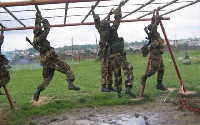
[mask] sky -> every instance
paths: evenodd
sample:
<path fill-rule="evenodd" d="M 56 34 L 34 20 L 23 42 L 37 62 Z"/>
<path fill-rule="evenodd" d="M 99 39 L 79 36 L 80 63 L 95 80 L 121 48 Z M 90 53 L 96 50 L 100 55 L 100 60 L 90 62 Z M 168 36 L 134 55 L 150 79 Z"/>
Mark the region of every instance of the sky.
<path fill-rule="evenodd" d="M 164 17 L 170 17 L 170 20 L 162 20 L 168 39 L 172 40 L 177 39 L 182 39 L 193 38 L 195 37 L 200 38 L 200 2 L 185 8 L 163 16 Z M 96 37 L 99 42 L 99 34 L 96 29 L 94 25 L 83 25 L 79 26 L 71 26 L 51 28 L 50 32 L 47 38 L 50 42 L 52 47 L 56 48 L 66 46 L 64 45 L 71 46 L 72 44 L 72 39 L 74 45 L 96 44 Z M 2 48 L 3 51 L 24 50 L 32 47 L 28 42 L 24 41 L 26 36 L 31 40 L 33 39 L 33 33 L 31 29 L 27 30 L 21 30 L 5 31 L 4 34 L 5 39 Z M 146 34 L 143 29 L 151 22 L 149 21 L 135 22 L 121 23 L 118 30 L 119 37 L 123 37 L 126 42 L 133 42 L 138 41 L 145 40 Z M 81 2 L 77 3 L 69 3 L 68 15 L 66 23 L 79 23 L 83 20 L 85 16 L 71 16 L 74 15 L 86 15 L 89 11 L 91 6 L 95 4 L 95 2 Z M 48 10 L 48 11 L 43 9 L 64 8 L 66 4 L 62 4 L 56 4 L 40 5 L 38 6 L 40 9 L 43 17 L 47 17 L 64 16 L 64 9 Z M 7 14 L 3 8 L 0 8 L 0 23 L 1 23 L 8 28 L 15 27 L 23 27 L 19 23 L 12 18 L 9 14 Z M 113 6 L 109 5 L 118 5 L 121 0 L 113 0 L 111 1 L 101 1 L 97 6 L 110 6 L 108 7 L 97 7 L 94 11 L 98 14 L 104 14 L 99 17 L 103 19 Z M 130 0 L 125 4 L 127 5 L 122 7 L 122 15 L 126 15 L 126 12 L 130 12 L 140 7 L 140 5 L 134 5 L 137 4 L 145 4 L 150 0 Z M 13 12 L 14 15 L 19 19 L 35 18 L 35 11 L 25 11 L 21 12 Z M 179 0 L 181 3 L 176 3 L 172 5 L 161 10 L 160 14 L 162 14 L 175 9 L 181 6 L 188 4 L 188 2 L 183 2 L 186 0 Z M 145 7 L 139 11 L 151 11 L 159 6 L 162 6 L 169 2 L 173 0 L 162 0 L 163 4 L 152 4 Z M 47 18 L 51 25 L 60 24 L 64 24 L 64 17 L 58 17 L 54 18 Z M 35 10 L 34 6 L 19 6 L 15 7 L 7 7 L 10 11 L 23 10 Z M 123 19 L 135 19 L 148 12 L 137 12 Z M 27 26 L 34 26 L 34 19 L 28 20 L 20 20 Z M 84 22 L 93 22 L 92 14 Z M 18 1 L 20 0 L 1 0 L 1 2 L 11 2 Z M 162 38 L 164 38 L 160 26 L 157 31 L 160 32 Z M 161 3 L 161 1 L 161 0 L 156 0 L 152 3 Z M 152 14 L 145 17 L 143 18 L 151 18 Z M 76 7 L 89 7 L 80 9 Z M 114 19 L 112 15 L 110 20 Z M 13 20 L 11 21 L 5 21 L 7 20 Z M 116 9 L 116 6 L 113 8 Z"/>

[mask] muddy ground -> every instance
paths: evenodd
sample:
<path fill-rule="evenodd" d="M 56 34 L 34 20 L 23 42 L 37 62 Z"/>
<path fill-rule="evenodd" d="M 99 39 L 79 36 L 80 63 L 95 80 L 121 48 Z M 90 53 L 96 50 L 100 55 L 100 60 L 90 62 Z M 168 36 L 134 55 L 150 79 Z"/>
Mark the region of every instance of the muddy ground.
<path fill-rule="evenodd" d="M 74 109 L 67 112 L 63 112 L 62 114 L 52 114 L 41 118 L 33 119 L 27 122 L 23 125 L 200 125 L 200 111 L 193 111 L 188 109 L 183 106 L 179 98 L 176 99 L 166 98 L 169 95 L 166 93 L 165 95 L 158 97 L 155 102 L 150 102 L 138 105 L 130 105 L 110 106 L 106 106 L 94 108 L 90 108 Z M 194 97 L 190 97 L 184 98 L 185 104 L 189 104 L 196 109 L 200 109 L 200 96 L 196 96 Z M 0 125 L 3 125 L 3 120 L 5 121 L 6 117 L 8 118 L 8 116 L 3 116 L 1 115 L 2 110 L 0 110 Z"/>
<path fill-rule="evenodd" d="M 42 118 L 33 120 L 31 122 L 25 123 L 28 124 L 51 125 L 189 125 L 200 125 L 200 112 L 198 111 L 193 111 L 188 109 L 184 107 L 183 106 L 180 100 L 180 98 L 174 99 L 166 98 L 168 94 L 165 95 L 160 97 L 154 102 L 150 102 L 139 105 L 128 105 L 112 106 L 108 106 L 93 108 L 88 108 L 76 109 L 57 115 L 52 115 L 46 116 Z M 193 97 L 188 97 L 188 99 L 184 98 L 183 98 L 186 104 L 190 104 L 190 106 L 195 106 L 192 108 L 199 109 L 200 109 L 200 107 L 198 107 L 200 103 L 200 96 L 197 96 Z M 194 100 L 194 104 L 192 105 L 193 100 Z"/>

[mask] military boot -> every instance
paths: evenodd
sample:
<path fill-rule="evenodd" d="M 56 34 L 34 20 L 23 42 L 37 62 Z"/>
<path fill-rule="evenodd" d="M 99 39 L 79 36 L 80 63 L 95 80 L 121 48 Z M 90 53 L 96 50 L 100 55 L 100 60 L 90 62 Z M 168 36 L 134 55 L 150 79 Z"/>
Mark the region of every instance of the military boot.
<path fill-rule="evenodd" d="M 131 87 L 128 86 L 125 91 L 125 95 L 126 94 L 132 97 L 132 98 L 136 98 L 136 95 L 131 92 Z"/>
<path fill-rule="evenodd" d="M 122 96 L 121 91 L 117 91 L 118 98 L 121 98 Z"/>
<path fill-rule="evenodd" d="M 146 73 L 145 75 L 144 75 L 139 79 L 141 79 L 141 83 L 142 85 L 146 85 L 146 80 L 148 76 L 147 75 Z"/>
<path fill-rule="evenodd" d="M 111 92 L 107 87 L 106 89 L 106 85 L 102 85 L 101 90 L 103 92 Z"/>
<path fill-rule="evenodd" d="M 34 93 L 34 95 L 33 99 L 37 102 L 38 102 L 40 94 L 40 92 L 43 90 L 39 89 Z"/>
<path fill-rule="evenodd" d="M 73 90 L 77 91 L 81 89 L 80 88 L 74 85 L 72 80 L 68 80 L 68 86 L 69 90 Z"/>
<path fill-rule="evenodd" d="M 1 92 L 0 90 L 0 95 L 5 95 Z"/>
<path fill-rule="evenodd" d="M 109 84 L 108 86 L 108 90 L 112 91 L 116 91 L 115 90 L 112 86 L 112 84 Z"/>
<path fill-rule="evenodd" d="M 162 80 L 157 80 L 156 90 L 157 89 L 159 89 L 164 91 L 169 90 L 164 86 L 162 84 Z"/>

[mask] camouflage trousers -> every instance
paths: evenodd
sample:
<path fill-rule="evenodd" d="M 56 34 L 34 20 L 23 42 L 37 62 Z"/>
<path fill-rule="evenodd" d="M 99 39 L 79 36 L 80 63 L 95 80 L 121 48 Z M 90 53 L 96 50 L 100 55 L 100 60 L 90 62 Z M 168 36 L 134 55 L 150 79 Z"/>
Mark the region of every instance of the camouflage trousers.
<path fill-rule="evenodd" d="M 127 60 L 126 54 L 127 53 L 119 51 L 121 52 L 116 53 L 118 54 L 113 54 L 111 57 L 112 64 L 114 73 L 115 81 L 114 80 L 115 86 L 115 90 L 120 91 L 122 91 L 122 81 L 121 68 L 123 69 L 125 78 L 124 79 L 125 87 L 129 87 L 132 88 L 134 79 L 133 72 L 133 67 L 131 63 Z"/>
<path fill-rule="evenodd" d="M 10 75 L 8 70 L 5 65 L 0 65 L 0 77 L 1 83 L 0 81 L 0 86 L 4 86 L 5 85 L 9 82 L 10 78 Z"/>
<path fill-rule="evenodd" d="M 109 56 L 105 57 L 102 57 L 101 60 L 101 84 L 104 85 L 112 85 L 113 81 L 112 78 L 112 67 L 111 63 L 110 58 Z"/>
<path fill-rule="evenodd" d="M 75 80 L 75 76 L 72 70 L 71 70 L 69 65 L 63 61 L 59 59 L 55 59 L 57 60 L 51 61 L 49 60 L 45 62 L 41 62 L 43 67 L 43 80 L 41 84 L 41 85 L 38 86 L 38 89 L 44 90 L 49 84 L 52 79 L 54 75 L 55 70 L 56 70 L 66 75 L 67 79 L 67 80 L 71 80 L 73 81 Z"/>
<path fill-rule="evenodd" d="M 147 76 L 149 77 L 153 75 L 157 72 L 157 80 L 161 80 L 162 82 L 163 79 L 165 68 L 163 63 L 162 54 L 157 53 L 159 54 L 156 53 L 158 52 L 151 52 L 151 66 L 149 70 L 147 72 Z"/>

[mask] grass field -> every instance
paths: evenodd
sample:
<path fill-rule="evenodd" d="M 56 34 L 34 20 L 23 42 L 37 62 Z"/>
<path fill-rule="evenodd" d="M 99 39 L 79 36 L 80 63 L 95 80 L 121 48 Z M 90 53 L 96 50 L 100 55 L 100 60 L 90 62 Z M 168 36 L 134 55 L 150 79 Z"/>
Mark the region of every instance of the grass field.
<path fill-rule="evenodd" d="M 20 124 L 29 119 L 46 115 L 52 113 L 59 113 L 73 108 L 78 109 L 82 107 L 94 107 L 108 105 L 134 105 L 147 102 L 148 101 L 154 101 L 156 97 L 165 92 L 155 89 L 156 83 L 156 75 L 153 76 L 147 79 L 147 83 L 144 94 L 145 99 L 138 101 L 134 101 L 130 100 L 130 97 L 124 94 L 124 82 L 123 85 L 123 98 L 118 98 L 116 93 L 112 92 L 108 93 L 102 93 L 100 90 L 100 62 L 96 62 L 92 59 L 88 60 L 74 61 L 68 62 L 75 74 L 76 78 L 74 84 L 82 88 L 80 91 L 69 91 L 67 87 L 66 76 L 58 72 L 55 72 L 55 75 L 49 86 L 43 91 L 41 92 L 41 96 L 47 96 L 52 97 L 49 103 L 45 104 L 41 106 L 33 106 L 31 100 L 33 93 L 37 90 L 37 86 L 42 82 L 42 68 L 39 64 L 31 65 L 25 65 L 13 66 L 11 70 L 12 70 L 10 82 L 8 83 L 7 88 L 14 103 L 14 106 L 18 109 L 15 111 L 10 109 L 10 106 L 6 97 L 7 96 L 0 96 L 0 108 L 8 111 L 9 115 L 12 117 L 8 124 Z M 199 95 L 200 91 L 200 63 L 197 63 L 197 59 L 200 59 L 200 50 L 194 51 L 188 51 L 191 58 L 191 65 L 183 65 L 183 60 L 179 60 L 179 58 L 184 57 L 184 52 L 174 52 L 174 54 L 182 79 L 186 89 L 186 91 L 189 90 L 196 91 Z M 163 84 L 167 87 L 175 87 L 177 90 L 170 95 L 173 97 L 179 97 L 178 93 L 180 86 L 179 80 L 170 55 L 169 52 L 165 52 L 163 56 L 165 67 L 165 72 Z M 139 97 L 141 88 L 140 77 L 144 74 L 148 57 L 142 57 L 142 55 L 129 55 L 128 60 L 132 63 L 134 70 L 133 70 L 135 79 L 134 80 L 134 85 L 132 91 Z M 4 92 L 2 88 L 2 92 Z"/>

